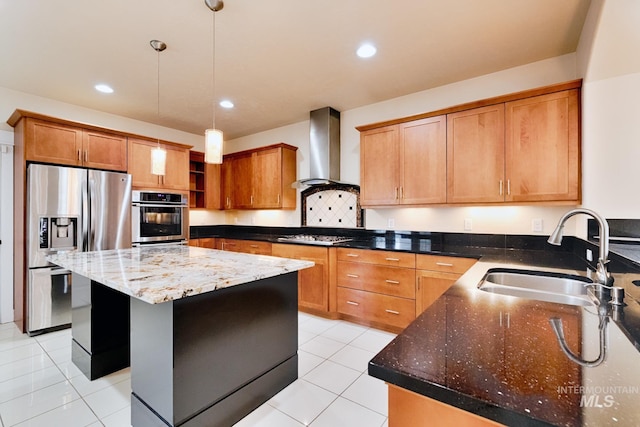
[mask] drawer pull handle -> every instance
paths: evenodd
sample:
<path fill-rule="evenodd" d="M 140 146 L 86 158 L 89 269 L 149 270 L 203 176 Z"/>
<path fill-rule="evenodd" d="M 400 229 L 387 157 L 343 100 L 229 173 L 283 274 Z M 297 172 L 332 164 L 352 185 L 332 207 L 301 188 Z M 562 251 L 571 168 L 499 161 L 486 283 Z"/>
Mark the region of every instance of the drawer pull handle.
<path fill-rule="evenodd" d="M 401 260 L 398 258 L 394 258 L 388 257 L 384 259 L 387 261 L 392 261 L 397 262 Z"/>
<path fill-rule="evenodd" d="M 347 304 L 357 306 L 359 306 L 359 303 L 351 301 L 347 301 Z"/>
<path fill-rule="evenodd" d="M 386 309 L 385 311 L 388 313 L 396 315 L 398 315 L 401 313 L 399 312 L 394 310 Z"/>
<path fill-rule="evenodd" d="M 441 266 L 451 267 L 455 264 L 450 263 L 440 262 L 436 262 L 436 265 Z"/>
<path fill-rule="evenodd" d="M 360 255 L 349 253 L 346 255 L 349 257 L 357 257 Z"/>
<path fill-rule="evenodd" d="M 357 278 L 360 276 L 353 274 L 347 274 L 347 277 L 353 278 Z"/>
<path fill-rule="evenodd" d="M 385 280 L 386 283 L 393 284 L 400 284 L 400 282 L 395 280 L 390 280 L 389 279 Z"/>
<path fill-rule="evenodd" d="M 258 248 L 259 246 L 256 244 L 251 244 L 250 247 L 254 248 Z"/>

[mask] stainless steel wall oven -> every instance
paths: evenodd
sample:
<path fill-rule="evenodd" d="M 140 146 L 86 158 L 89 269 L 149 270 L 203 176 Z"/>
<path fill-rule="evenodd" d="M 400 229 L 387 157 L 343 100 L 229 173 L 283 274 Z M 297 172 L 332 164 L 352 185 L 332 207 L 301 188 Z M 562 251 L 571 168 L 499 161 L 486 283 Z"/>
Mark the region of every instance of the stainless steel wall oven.
<path fill-rule="evenodd" d="M 188 238 L 188 213 L 187 196 L 182 194 L 141 191 L 132 191 L 132 245 L 176 242 L 184 243 Z"/>

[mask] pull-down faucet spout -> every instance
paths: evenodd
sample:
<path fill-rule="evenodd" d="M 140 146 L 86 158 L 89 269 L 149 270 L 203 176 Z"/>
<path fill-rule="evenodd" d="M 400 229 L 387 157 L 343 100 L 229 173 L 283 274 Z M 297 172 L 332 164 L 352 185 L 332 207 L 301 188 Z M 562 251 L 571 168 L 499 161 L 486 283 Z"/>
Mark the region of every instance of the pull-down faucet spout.
<path fill-rule="evenodd" d="M 613 283 L 613 279 L 607 269 L 609 250 L 609 227 L 607 221 L 597 213 L 591 210 L 582 208 L 576 208 L 564 214 L 558 223 L 557 227 L 548 239 L 548 243 L 559 246 L 563 237 L 563 230 L 565 222 L 571 217 L 578 214 L 585 214 L 592 217 L 598 222 L 599 228 L 599 257 L 596 268 L 596 282 L 606 287 L 611 287 Z"/>

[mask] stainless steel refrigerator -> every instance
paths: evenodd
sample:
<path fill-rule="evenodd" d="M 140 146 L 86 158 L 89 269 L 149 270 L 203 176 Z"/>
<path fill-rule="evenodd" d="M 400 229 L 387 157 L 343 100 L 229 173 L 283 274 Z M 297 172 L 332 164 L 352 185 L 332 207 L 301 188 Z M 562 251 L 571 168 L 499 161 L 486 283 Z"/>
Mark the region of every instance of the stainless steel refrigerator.
<path fill-rule="evenodd" d="M 30 164 L 27 171 L 27 269 L 27 333 L 33 335 L 71 326 L 71 298 L 72 286 L 71 273 L 48 262 L 45 256 L 61 251 L 93 251 L 131 247 L 131 176 L 127 174 L 77 168 Z"/>

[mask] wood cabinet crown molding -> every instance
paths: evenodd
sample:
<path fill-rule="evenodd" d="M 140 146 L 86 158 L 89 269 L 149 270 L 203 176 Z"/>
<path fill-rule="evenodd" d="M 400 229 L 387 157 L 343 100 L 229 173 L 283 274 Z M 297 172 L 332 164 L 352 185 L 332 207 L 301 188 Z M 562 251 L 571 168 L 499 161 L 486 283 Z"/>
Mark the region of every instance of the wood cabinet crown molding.
<path fill-rule="evenodd" d="M 157 142 L 159 139 L 133 133 L 107 128 L 87 123 L 68 120 L 26 110 L 16 109 L 9 118 L 6 123 L 15 128 L 21 119 L 27 118 L 31 118 L 58 124 L 63 125 L 82 128 L 84 130 L 102 132 L 129 138 L 135 138 L 152 142 Z M 191 145 L 168 141 L 160 140 L 161 143 L 189 149 L 194 147 Z"/>
<path fill-rule="evenodd" d="M 580 89 L 582 85 L 582 79 L 577 79 L 571 81 L 550 85 L 485 99 L 470 102 L 410 116 L 357 126 L 355 128 L 361 132 L 370 130 L 382 127 L 404 123 L 436 116 L 449 114 L 486 106 L 514 101 L 536 96 L 573 89 Z"/>

